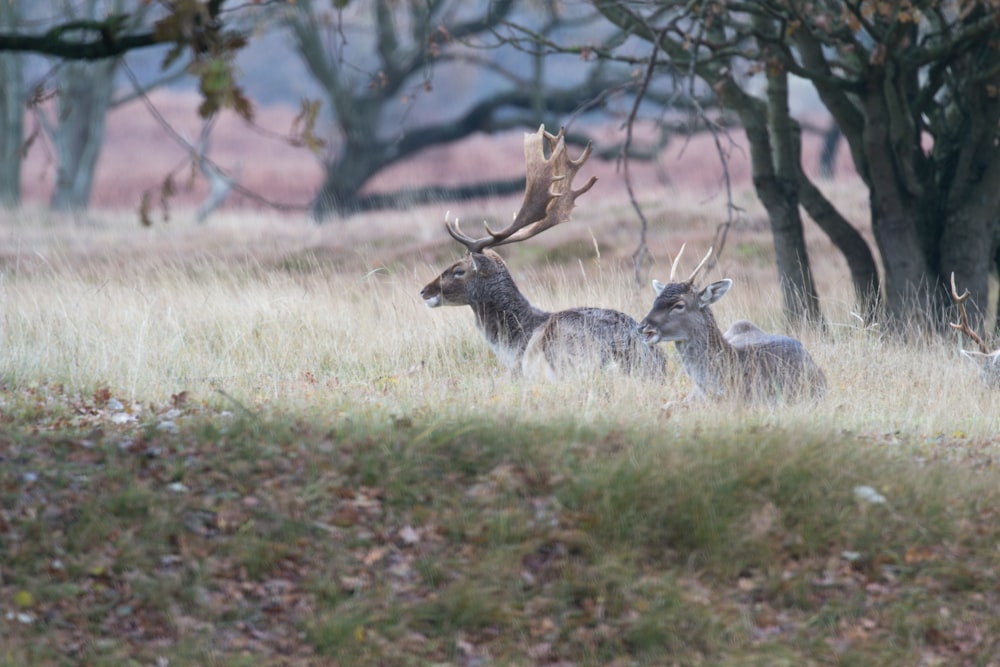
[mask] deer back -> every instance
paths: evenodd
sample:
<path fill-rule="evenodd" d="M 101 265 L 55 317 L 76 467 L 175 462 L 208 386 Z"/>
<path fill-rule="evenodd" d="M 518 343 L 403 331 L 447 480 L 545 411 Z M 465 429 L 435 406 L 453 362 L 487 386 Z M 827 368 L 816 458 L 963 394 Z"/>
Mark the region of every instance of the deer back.
<path fill-rule="evenodd" d="M 469 253 L 424 287 L 420 292 L 427 307 L 468 306 L 473 310 L 478 328 L 502 363 L 530 378 L 556 378 L 571 374 L 616 369 L 627 374 L 660 378 L 665 371 L 665 354 L 644 345 L 634 319 L 619 311 L 600 308 L 577 308 L 551 313 L 534 307 L 520 291 L 502 258 L 490 249 L 479 253 Z"/>
<path fill-rule="evenodd" d="M 524 357 L 523 369 L 526 376 L 553 379 L 570 375 L 584 375 L 597 370 L 605 371 L 614 370 L 628 375 L 657 379 L 665 377 L 666 357 L 661 350 L 645 345 L 639 333 L 636 321 L 626 314 L 616 310 L 597 308 L 574 308 L 553 313 L 536 331 L 529 342 Z"/>
<path fill-rule="evenodd" d="M 732 344 L 737 354 L 742 372 L 742 384 L 739 388 L 744 398 L 752 400 L 768 400 L 775 398 L 821 397 L 826 391 L 826 377 L 801 342 L 788 336 L 764 333 L 763 336 L 744 334 L 737 336 Z"/>

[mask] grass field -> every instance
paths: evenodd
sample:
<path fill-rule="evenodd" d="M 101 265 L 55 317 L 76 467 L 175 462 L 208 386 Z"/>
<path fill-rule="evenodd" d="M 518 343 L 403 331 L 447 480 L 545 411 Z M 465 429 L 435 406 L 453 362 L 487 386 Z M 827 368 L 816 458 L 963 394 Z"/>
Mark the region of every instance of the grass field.
<path fill-rule="evenodd" d="M 131 214 L 96 214 L 74 223 L 31 212 L 2 219 L 0 233 L 0 665 L 1000 665 L 1000 488 L 997 396 L 981 390 L 952 337 L 904 345 L 853 318 L 847 272 L 825 240 L 811 229 L 809 243 L 829 325 L 826 331 L 796 331 L 826 373 L 831 391 L 823 403 L 755 408 L 724 404 L 678 404 L 691 388 L 671 353 L 670 379 L 665 385 L 610 376 L 541 385 L 519 381 L 497 365 L 465 308 L 425 309 L 417 291 L 460 253 L 442 230 L 443 210 L 374 214 L 320 227 L 300 219 L 230 214 L 199 227 L 185 217 L 142 229 Z M 578 211 L 575 222 L 504 253 L 525 295 L 548 310 L 584 304 L 618 308 L 641 319 L 653 301 L 647 278 L 667 275 L 671 254 L 685 241 L 693 264 L 709 245 L 721 219 L 719 201 L 650 202 L 653 265 L 637 289 L 627 258 L 635 243 L 635 223 L 624 201 Z M 709 279 L 733 277 L 736 286 L 714 309 L 721 326 L 748 316 L 766 329 L 783 330 L 766 221 L 748 200 Z M 832 194 L 854 220 L 863 216 L 858 187 Z M 481 213 L 503 217 L 516 201 L 485 205 Z"/>

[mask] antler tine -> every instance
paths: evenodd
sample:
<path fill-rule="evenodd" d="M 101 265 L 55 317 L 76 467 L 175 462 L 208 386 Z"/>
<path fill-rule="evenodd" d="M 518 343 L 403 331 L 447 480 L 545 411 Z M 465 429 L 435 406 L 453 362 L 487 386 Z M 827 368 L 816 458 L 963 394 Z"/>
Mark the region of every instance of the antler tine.
<path fill-rule="evenodd" d="M 713 249 L 710 246 L 708 250 L 704 257 L 695 268 L 689 277 L 685 282 L 689 283 L 693 283 L 697 275 L 704 266 L 708 261 L 712 254 Z"/>
<path fill-rule="evenodd" d="M 448 232 L 454 239 L 463 245 L 471 252 L 477 252 L 481 250 L 481 247 L 477 247 L 481 243 L 490 239 L 474 239 L 461 231 L 458 218 L 450 220 L 450 210 L 445 217 L 445 225 Z"/>
<path fill-rule="evenodd" d="M 686 247 L 686 242 L 680 248 L 672 263 L 670 272 L 668 282 L 674 282 L 677 268 L 679 264 L 679 261 Z"/>
<path fill-rule="evenodd" d="M 950 276 L 951 288 L 951 295 L 953 300 L 959 308 L 959 323 L 949 322 L 951 327 L 962 332 L 972 339 L 978 346 L 983 353 L 989 354 L 992 352 L 982 339 L 972 329 L 969 322 L 964 302 L 969 298 L 970 294 L 969 290 L 965 289 L 962 295 L 958 294 L 955 282 L 955 276 L 953 271 Z"/>
<path fill-rule="evenodd" d="M 956 304 L 961 304 L 967 299 L 970 294 L 967 288 L 962 295 L 958 295 L 955 280 L 955 275 L 952 271 L 950 275 L 951 295 Z"/>

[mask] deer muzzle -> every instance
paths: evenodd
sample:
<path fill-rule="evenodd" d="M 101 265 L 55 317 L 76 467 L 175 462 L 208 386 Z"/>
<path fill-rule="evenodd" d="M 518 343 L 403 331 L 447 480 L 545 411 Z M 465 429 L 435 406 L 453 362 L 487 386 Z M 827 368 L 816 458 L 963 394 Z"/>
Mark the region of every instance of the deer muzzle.
<path fill-rule="evenodd" d="M 424 304 L 429 308 L 434 308 L 442 305 L 442 295 L 440 289 L 435 282 L 428 285 L 421 290 L 421 296 L 424 300 Z"/>
<path fill-rule="evenodd" d="M 645 319 L 637 325 L 639 335 L 641 336 L 645 344 L 652 346 L 658 343 L 662 339 L 660 332 L 654 327 L 648 323 L 646 319 Z"/>

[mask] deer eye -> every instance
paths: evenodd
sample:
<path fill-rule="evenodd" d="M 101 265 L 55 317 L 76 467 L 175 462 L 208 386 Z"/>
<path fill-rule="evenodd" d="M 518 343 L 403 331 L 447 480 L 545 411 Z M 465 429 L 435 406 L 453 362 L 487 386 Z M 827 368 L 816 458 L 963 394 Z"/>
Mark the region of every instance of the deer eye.
<path fill-rule="evenodd" d="M 457 268 L 453 270 L 452 274 L 453 278 L 457 278 L 455 279 L 461 278 L 465 275 L 466 271 L 461 268 Z"/>
<path fill-rule="evenodd" d="M 673 312 L 682 312 L 685 308 L 685 303 L 682 301 L 676 303 L 669 309 Z"/>

